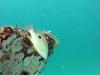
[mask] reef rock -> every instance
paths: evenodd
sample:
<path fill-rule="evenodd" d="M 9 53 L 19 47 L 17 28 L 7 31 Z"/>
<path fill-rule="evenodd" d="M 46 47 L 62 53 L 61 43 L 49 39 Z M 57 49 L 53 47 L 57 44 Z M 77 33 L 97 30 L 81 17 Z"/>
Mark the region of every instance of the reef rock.
<path fill-rule="evenodd" d="M 57 40 L 56 39 L 51 33 L 47 32 L 37 32 L 33 30 L 33 32 L 30 32 L 30 30 L 25 30 L 17 27 L 5 26 L 0 28 L 0 75 L 39 75 L 40 71 L 41 73 L 45 65 L 48 60 L 48 58 L 53 52 L 53 48 L 55 48 L 57 44 Z M 34 33 L 34 37 L 33 35 Z"/>

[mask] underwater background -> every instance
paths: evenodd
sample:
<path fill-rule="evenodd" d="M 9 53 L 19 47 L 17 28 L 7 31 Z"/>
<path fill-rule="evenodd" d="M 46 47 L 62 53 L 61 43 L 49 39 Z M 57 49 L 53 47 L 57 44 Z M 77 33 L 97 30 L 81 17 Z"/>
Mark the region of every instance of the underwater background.
<path fill-rule="evenodd" d="M 47 64 L 46 65 L 44 71 L 39 75 L 100 75 L 100 0 L 0 0 L 0 26 L 6 25 L 8 25 L 6 24 L 15 26 L 17 24 L 21 27 L 23 28 L 31 26 L 37 29 L 38 30 L 51 30 L 53 34 L 55 34 L 58 38 L 60 42 L 59 46 L 54 49 L 54 53 L 49 59 Z M 29 24 L 31 23 L 32 25 Z"/>

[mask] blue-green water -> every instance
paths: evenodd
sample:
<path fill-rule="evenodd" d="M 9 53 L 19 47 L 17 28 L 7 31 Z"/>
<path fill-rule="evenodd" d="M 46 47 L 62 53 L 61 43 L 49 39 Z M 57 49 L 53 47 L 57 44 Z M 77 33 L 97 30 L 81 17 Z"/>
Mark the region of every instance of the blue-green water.
<path fill-rule="evenodd" d="M 30 23 L 31 22 L 37 29 L 42 30 L 45 28 L 47 30 L 52 30 L 53 33 L 58 37 L 60 41 L 60 45 L 56 48 L 54 53 L 53 56 L 50 57 L 45 69 L 41 75 L 100 75 L 100 0 L 0 0 L 0 25 L 6 24 L 10 24 L 14 25 L 19 24 L 20 27 L 26 27 L 23 25 L 26 25 Z"/>

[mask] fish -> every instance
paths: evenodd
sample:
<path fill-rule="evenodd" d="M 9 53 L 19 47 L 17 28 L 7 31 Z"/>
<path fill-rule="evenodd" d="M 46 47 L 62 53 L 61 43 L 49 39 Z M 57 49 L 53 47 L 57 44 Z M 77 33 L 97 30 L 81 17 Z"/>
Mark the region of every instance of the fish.
<path fill-rule="evenodd" d="M 40 55 L 41 56 L 45 59 L 49 58 L 48 57 L 48 43 L 44 36 L 40 33 L 35 31 L 32 29 L 31 28 L 28 32 L 31 34 L 31 38 L 30 39 L 33 45 L 33 46 L 35 49 Z"/>

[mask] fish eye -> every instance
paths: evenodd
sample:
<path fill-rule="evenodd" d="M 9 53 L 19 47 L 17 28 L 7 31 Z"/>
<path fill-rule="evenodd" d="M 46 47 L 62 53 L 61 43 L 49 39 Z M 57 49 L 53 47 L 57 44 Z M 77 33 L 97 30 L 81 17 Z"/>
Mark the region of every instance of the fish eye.
<path fill-rule="evenodd" d="M 41 36 L 39 34 L 38 38 L 41 39 Z"/>

